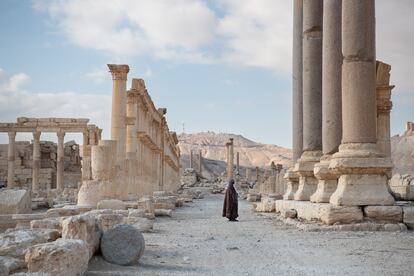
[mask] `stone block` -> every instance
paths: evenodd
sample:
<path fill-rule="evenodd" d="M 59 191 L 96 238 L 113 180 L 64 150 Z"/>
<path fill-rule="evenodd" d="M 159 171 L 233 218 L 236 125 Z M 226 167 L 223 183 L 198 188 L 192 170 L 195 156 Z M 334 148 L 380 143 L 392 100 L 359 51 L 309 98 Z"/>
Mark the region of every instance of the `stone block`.
<path fill-rule="evenodd" d="M 31 199 L 30 192 L 26 190 L 22 189 L 0 189 L 0 215 L 11 214 L 26 214 L 31 213 L 32 209 L 31 208 Z"/>
<path fill-rule="evenodd" d="M 155 209 L 155 216 L 165 216 L 172 217 L 172 210 L 170 209 Z"/>
<path fill-rule="evenodd" d="M 414 230 L 414 206 L 404 206 L 403 209 L 403 220 L 404 224 L 406 224 L 409 229 Z"/>
<path fill-rule="evenodd" d="M 111 214 L 101 214 L 97 215 L 97 219 L 99 227 L 102 232 L 104 232 L 114 227 L 119 224 L 122 224 L 124 219 L 124 216 L 120 214 L 116 214 L 115 213 Z"/>
<path fill-rule="evenodd" d="M 64 239 L 60 239 L 53 242 L 41 244 L 31 247 L 27 251 L 25 258 L 29 272 L 40 272 L 49 273 L 52 275 L 83 275 L 87 271 L 89 259 L 89 253 L 87 245 L 83 240 Z"/>
<path fill-rule="evenodd" d="M 102 233 L 99 227 L 97 219 L 93 214 L 86 213 L 81 215 L 73 216 L 65 219 L 62 223 L 62 238 L 69 239 L 79 239 L 85 241 L 87 245 L 89 252 L 91 258 L 99 248 L 99 244 Z"/>
<path fill-rule="evenodd" d="M 143 254 L 145 247 L 145 241 L 143 236 L 137 229 L 130 225 L 119 225 L 104 233 L 102 237 L 101 248 L 102 255 L 106 261 L 114 264 L 123 265 L 132 265 L 137 263 L 140 258 Z"/>
<path fill-rule="evenodd" d="M 16 271 L 26 268 L 26 264 L 23 259 L 21 259 L 5 256 L 0 256 L 0 275 L 8 275 Z"/>
<path fill-rule="evenodd" d="M 80 214 L 80 210 L 78 209 L 60 208 L 52 208 L 54 209 L 50 209 L 46 212 L 46 216 L 47 218 L 60 217 L 65 217 L 78 215 Z"/>
<path fill-rule="evenodd" d="M 368 206 L 364 207 L 364 214 L 366 218 L 382 222 L 392 222 L 397 223 L 402 222 L 402 208 L 399 206 Z"/>
<path fill-rule="evenodd" d="M 62 227 L 61 225 L 62 219 L 56 218 L 48 218 L 46 219 L 38 220 L 34 220 L 30 222 L 30 228 L 33 229 L 52 229 L 57 230 L 60 234 L 61 236 L 62 231 Z"/>
<path fill-rule="evenodd" d="M 98 202 L 97 207 L 99 209 L 104 209 L 121 210 L 126 210 L 126 205 L 123 201 L 114 199 L 110 199 L 108 200 L 102 200 Z"/>
<path fill-rule="evenodd" d="M 152 232 L 155 220 L 153 219 L 148 218 L 144 217 L 126 217 L 128 218 L 124 218 L 123 222 L 124 224 L 128 224 L 134 227 L 141 232 Z"/>
<path fill-rule="evenodd" d="M 363 213 L 361 208 L 359 207 L 336 206 L 329 205 L 324 208 L 320 208 L 320 218 L 323 223 L 331 225 L 337 223 L 345 224 L 359 222 L 363 220 Z"/>
<path fill-rule="evenodd" d="M 177 198 L 173 196 L 169 196 L 165 197 L 154 197 L 154 208 L 157 209 L 175 209 L 176 202 Z"/>
<path fill-rule="evenodd" d="M 275 210 L 275 204 L 276 203 L 267 201 L 265 202 L 261 202 L 256 204 L 255 212 L 274 212 Z"/>
<path fill-rule="evenodd" d="M 287 218 L 292 218 L 292 219 L 297 217 L 297 213 L 296 210 L 290 209 L 282 209 L 281 214 L 282 217 Z"/>

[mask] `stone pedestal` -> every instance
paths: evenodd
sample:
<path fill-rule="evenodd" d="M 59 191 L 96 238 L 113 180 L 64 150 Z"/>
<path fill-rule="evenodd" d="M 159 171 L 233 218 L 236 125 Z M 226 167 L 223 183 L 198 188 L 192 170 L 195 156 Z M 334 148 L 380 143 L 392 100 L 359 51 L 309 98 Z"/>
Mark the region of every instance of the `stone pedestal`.
<path fill-rule="evenodd" d="M 286 200 L 293 200 L 294 198 L 294 196 L 298 188 L 299 184 L 299 176 L 296 171 L 295 173 L 293 170 L 289 169 L 286 173 L 284 177 L 287 181 L 287 188 L 285 194 L 283 195 L 283 199 Z"/>
<path fill-rule="evenodd" d="M 309 201 L 311 195 L 315 193 L 317 186 L 318 182 L 314 175 L 314 166 L 319 162 L 322 155 L 322 151 L 305 151 L 302 156 L 298 161 L 295 166 L 294 170 L 299 176 L 299 184 L 298 189 L 294 195 L 294 200 L 303 201 Z"/>
<path fill-rule="evenodd" d="M 310 197 L 310 202 L 321 203 L 328 203 L 332 194 L 334 193 L 337 187 L 337 182 L 338 176 L 331 171 L 329 167 L 331 157 L 328 155 L 322 157 L 320 163 L 317 163 L 314 167 L 314 175 L 318 180 L 318 184 L 316 192 Z"/>

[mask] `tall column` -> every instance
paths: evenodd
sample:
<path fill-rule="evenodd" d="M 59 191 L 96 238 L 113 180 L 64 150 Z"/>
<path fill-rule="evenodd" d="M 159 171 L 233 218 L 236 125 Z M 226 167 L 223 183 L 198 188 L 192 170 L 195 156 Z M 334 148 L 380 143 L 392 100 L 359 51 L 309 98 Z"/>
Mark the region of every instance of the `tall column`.
<path fill-rule="evenodd" d="M 126 89 L 127 75 L 129 71 L 129 65 L 122 65 L 108 64 L 109 69 L 112 74 L 113 81 L 112 102 L 111 127 L 111 140 L 117 140 L 117 160 L 120 165 L 124 162 L 126 154 L 126 102 L 127 98 Z"/>
<path fill-rule="evenodd" d="M 389 84 L 390 82 L 390 76 L 391 66 L 380 61 L 376 61 L 376 82 L 377 116 L 377 142 L 378 148 L 382 154 L 390 159 L 391 155 L 390 128 L 390 114 L 392 107 L 391 92 L 394 86 Z"/>
<path fill-rule="evenodd" d="M 341 87 L 342 50 L 341 35 L 342 0 L 325 0 L 323 8 L 323 54 L 322 99 L 322 146 L 323 156 L 320 162 L 314 166 L 314 173 L 318 180 L 318 185 L 317 190 L 309 199 L 313 202 L 329 202 L 330 197 L 336 189 L 338 176 L 329 169 L 329 164 L 332 154 L 338 151 L 342 136 Z"/>
<path fill-rule="evenodd" d="M 256 169 L 256 180 L 258 183 L 259 179 L 259 167 L 254 168 Z"/>
<path fill-rule="evenodd" d="M 250 176 L 251 172 L 250 168 L 246 168 L 246 173 L 245 171 L 246 175 L 246 181 L 248 181 L 249 182 L 250 180 Z"/>
<path fill-rule="evenodd" d="M 294 0 L 293 5 L 293 26 L 292 73 L 292 142 L 292 161 L 293 167 L 303 153 L 303 37 L 303 0 Z M 299 183 L 299 175 L 291 168 L 286 173 L 284 177 L 286 178 L 288 187 L 283 197 L 286 200 L 292 200 L 297 190 Z"/>
<path fill-rule="evenodd" d="M 295 165 L 295 170 L 299 175 L 299 186 L 297 191 L 294 196 L 295 200 L 307 201 L 316 190 L 317 186 L 317 180 L 313 174 L 314 165 L 319 162 L 322 155 L 322 33 L 323 11 L 323 0 L 304 0 L 303 3 L 303 151 L 302 155 Z"/>
<path fill-rule="evenodd" d="M 41 132 L 35 131 L 37 132 L 33 132 L 33 153 L 32 174 L 32 186 L 31 188 L 33 192 L 38 192 L 39 190 L 39 177 L 41 162 L 40 144 L 40 140 Z"/>
<path fill-rule="evenodd" d="M 236 174 L 239 175 L 240 173 L 240 155 L 238 151 L 236 154 Z"/>
<path fill-rule="evenodd" d="M 345 0 L 342 6 L 342 49 L 344 58 L 342 69 L 342 102 L 343 130 L 342 143 L 339 148 L 339 152 L 333 155 L 330 165 L 340 176 L 337 189 L 330 199 L 330 203 L 334 205 L 358 206 L 371 205 L 394 205 L 394 200 L 387 188 L 387 173 L 392 166 L 391 158 L 384 158 L 378 150 L 376 145 L 377 139 L 376 127 L 377 123 L 376 105 L 375 62 L 375 0 Z"/>
<path fill-rule="evenodd" d="M 229 155 L 228 172 L 228 178 L 229 180 L 234 178 L 234 139 L 232 138 L 230 138 L 229 147 Z"/>
<path fill-rule="evenodd" d="M 82 180 L 88 180 L 92 179 L 91 164 L 91 145 L 89 145 L 89 132 L 86 128 L 83 133 L 82 160 Z"/>
<path fill-rule="evenodd" d="M 8 134 L 9 138 L 8 151 L 8 170 L 7 187 L 10 188 L 15 188 L 16 184 L 14 180 L 15 172 L 15 142 L 16 132 L 14 131 L 9 131 Z"/>
<path fill-rule="evenodd" d="M 202 154 L 202 150 L 199 150 L 199 173 L 201 177 L 202 175 L 202 165 L 203 159 Z"/>
<path fill-rule="evenodd" d="M 65 132 L 61 131 L 58 131 L 57 134 L 58 139 L 57 152 L 57 190 L 59 191 L 63 191 L 64 189 L 64 140 Z"/>
<path fill-rule="evenodd" d="M 193 168 L 193 152 L 190 148 L 190 168 Z"/>

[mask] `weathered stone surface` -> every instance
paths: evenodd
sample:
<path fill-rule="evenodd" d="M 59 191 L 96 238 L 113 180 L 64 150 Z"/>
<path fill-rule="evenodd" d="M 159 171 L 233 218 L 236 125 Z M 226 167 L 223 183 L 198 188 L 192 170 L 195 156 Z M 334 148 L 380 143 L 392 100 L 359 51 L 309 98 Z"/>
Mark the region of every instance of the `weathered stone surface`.
<path fill-rule="evenodd" d="M 124 219 L 124 216 L 120 214 L 99 214 L 101 215 L 97 215 L 97 219 L 99 227 L 100 228 L 102 232 L 104 232 L 116 226 L 117 225 L 122 223 Z"/>
<path fill-rule="evenodd" d="M 154 197 L 154 208 L 157 209 L 175 209 L 176 202 L 177 198 L 173 196 L 165 196 L 161 197 Z"/>
<path fill-rule="evenodd" d="M 403 207 L 403 220 L 404 224 L 406 224 L 409 229 L 414 230 L 414 206 L 407 206 Z"/>
<path fill-rule="evenodd" d="M 62 231 L 62 227 L 61 225 L 62 219 L 54 218 L 48 218 L 46 219 L 38 220 L 34 220 L 30 222 L 30 227 L 31 229 L 35 229 L 39 228 L 42 229 L 52 229 L 57 230 L 61 235 Z"/>
<path fill-rule="evenodd" d="M 0 235 L 0 256 L 5 256 L 17 258 L 24 258 L 24 251 L 29 247 L 38 244 L 47 242 L 55 240 L 51 234 L 58 231 L 44 229 L 9 229 L 4 233 Z"/>
<path fill-rule="evenodd" d="M 257 212 L 274 212 L 275 210 L 275 205 L 274 201 L 267 201 L 263 202 L 257 203 L 255 210 Z"/>
<path fill-rule="evenodd" d="M 96 207 L 98 203 L 101 199 L 100 186 L 100 182 L 102 181 L 96 180 L 86 180 L 82 182 L 82 185 L 79 190 L 77 200 L 78 198 L 77 203 L 79 206 L 92 206 L 90 207 L 96 208 Z"/>
<path fill-rule="evenodd" d="M 63 217 L 79 215 L 80 214 L 80 210 L 78 209 L 60 208 L 52 208 L 54 209 L 50 209 L 46 212 L 46 216 L 47 218 L 58 217 Z"/>
<path fill-rule="evenodd" d="M 15 271 L 26 268 L 26 264 L 23 259 L 21 259 L 10 257 L 4 256 L 0 256 L 0 275 L 9 275 L 9 274 L 14 272 Z"/>
<path fill-rule="evenodd" d="M 358 222 L 363 220 L 363 213 L 361 208 L 359 207 L 333 206 L 331 205 L 326 208 L 321 208 L 320 211 L 320 218 L 323 223 L 331 225 L 331 224 L 338 223 L 342 223 L 342 224 Z"/>
<path fill-rule="evenodd" d="M 27 190 L 19 189 L 0 189 L 0 214 L 4 215 L 5 214 L 24 214 L 31 213 L 31 199 L 30 194 Z"/>
<path fill-rule="evenodd" d="M 97 207 L 99 209 L 103 209 L 122 210 L 126 210 L 126 204 L 120 200 L 111 199 L 109 200 L 102 200 L 98 202 Z"/>
<path fill-rule="evenodd" d="M 397 223 L 402 221 L 402 208 L 399 206 L 368 206 L 364 207 L 364 214 L 367 218 L 372 219 L 378 221 L 382 221 L 393 222 Z"/>
<path fill-rule="evenodd" d="M 405 175 L 395 174 L 391 179 L 389 183 L 390 189 L 392 193 L 396 199 L 401 200 L 414 200 L 414 176 L 406 174 Z"/>
<path fill-rule="evenodd" d="M 111 263 L 122 265 L 131 265 L 137 263 L 139 259 L 143 254 L 145 247 L 145 241 L 143 236 L 137 229 L 132 226 L 128 225 L 119 225 L 104 233 L 103 237 L 102 235 L 101 248 L 102 254 L 105 260 Z"/>
<path fill-rule="evenodd" d="M 399 224 L 385 224 L 384 226 L 384 230 L 388 232 L 397 232 L 401 231 L 401 226 L 400 228 Z"/>
<path fill-rule="evenodd" d="M 28 272 L 42 272 L 49 273 L 53 275 L 72 276 L 83 275 L 87 270 L 89 259 L 89 253 L 87 245 L 84 241 L 80 240 L 66 239 L 60 239 L 53 242 L 41 244 L 29 248 L 25 256 L 25 260 L 28 266 Z"/>
<path fill-rule="evenodd" d="M 102 232 L 100 230 L 96 216 L 89 214 L 82 214 L 65 219 L 62 223 L 62 238 L 69 239 L 79 239 L 85 241 L 87 245 L 90 254 L 90 258 L 99 248 L 99 244 Z"/>
<path fill-rule="evenodd" d="M 297 214 L 296 210 L 290 209 L 282 209 L 281 212 L 280 211 L 282 217 L 287 218 L 296 218 Z"/>

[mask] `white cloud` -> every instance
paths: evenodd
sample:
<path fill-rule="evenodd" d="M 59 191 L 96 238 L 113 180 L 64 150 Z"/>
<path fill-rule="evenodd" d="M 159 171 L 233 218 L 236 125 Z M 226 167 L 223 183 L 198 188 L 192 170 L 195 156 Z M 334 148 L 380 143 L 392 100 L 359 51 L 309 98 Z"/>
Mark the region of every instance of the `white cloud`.
<path fill-rule="evenodd" d="M 83 118 L 89 118 L 91 123 L 96 124 L 107 132 L 110 128 L 110 123 L 111 97 L 107 95 L 91 94 L 79 94 L 71 91 L 63 92 L 56 91 L 52 92 L 48 92 L 36 93 L 24 90 L 23 85 L 31 78 L 25 74 L 19 74 L 8 76 L 4 71 L 0 69 L 0 107 L 0 117 L 3 122 L 15 122 L 17 117 L 60 117 Z M 4 143 L 6 138 L 1 135 L 0 139 Z"/>
<path fill-rule="evenodd" d="M 108 74 L 109 76 L 108 70 L 100 69 L 96 69 L 91 72 L 87 73 L 85 76 L 85 78 L 93 81 L 97 84 L 100 84 L 107 80 L 108 80 Z"/>

